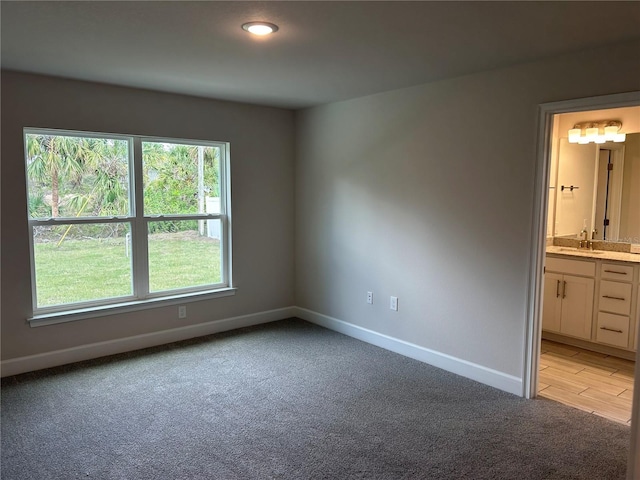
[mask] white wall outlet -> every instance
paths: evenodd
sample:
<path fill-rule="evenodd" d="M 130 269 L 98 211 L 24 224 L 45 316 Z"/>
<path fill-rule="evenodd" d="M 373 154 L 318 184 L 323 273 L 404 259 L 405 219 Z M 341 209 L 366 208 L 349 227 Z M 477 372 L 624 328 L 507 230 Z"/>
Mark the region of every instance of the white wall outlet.
<path fill-rule="evenodd" d="M 373 292 L 369 291 L 367 293 L 367 304 L 373 304 Z"/>
<path fill-rule="evenodd" d="M 178 307 L 178 317 L 179 319 L 183 319 L 187 317 L 187 307 L 183 305 L 182 305 Z"/>
<path fill-rule="evenodd" d="M 394 311 L 397 311 L 398 309 L 398 297 L 394 296 L 391 296 L 390 299 L 390 309 Z"/>

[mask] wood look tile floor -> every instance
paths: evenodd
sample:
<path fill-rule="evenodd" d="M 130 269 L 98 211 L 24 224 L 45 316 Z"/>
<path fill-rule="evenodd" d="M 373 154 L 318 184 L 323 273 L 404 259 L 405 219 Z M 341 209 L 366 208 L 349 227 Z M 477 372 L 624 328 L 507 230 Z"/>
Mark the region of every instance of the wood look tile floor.
<path fill-rule="evenodd" d="M 630 426 L 635 362 L 542 339 L 538 392 L 541 396 Z"/>

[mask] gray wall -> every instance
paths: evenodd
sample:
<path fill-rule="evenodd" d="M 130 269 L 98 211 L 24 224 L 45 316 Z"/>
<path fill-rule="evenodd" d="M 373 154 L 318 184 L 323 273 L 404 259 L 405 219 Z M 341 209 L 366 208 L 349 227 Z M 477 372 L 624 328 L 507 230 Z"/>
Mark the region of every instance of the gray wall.
<path fill-rule="evenodd" d="M 633 42 L 544 61 L 448 80 L 304 110 L 296 115 L 296 302 L 298 306 L 521 378 L 532 234 L 537 124 L 537 106 L 541 103 L 640 90 L 639 42 Z M 399 296 L 399 312 L 389 310 L 389 295 Z M 375 305 L 365 304 L 366 291 L 374 291 Z"/>
<path fill-rule="evenodd" d="M 1 222 L 2 240 L 1 263 L 2 360 L 226 318 L 294 305 L 294 259 L 292 254 L 294 238 L 293 186 L 294 116 L 291 111 L 208 100 L 204 99 L 7 72 L 2 72 L 2 145 Z M 27 219 L 22 130 L 25 126 L 148 135 L 231 142 L 231 158 L 233 231 L 233 272 L 238 291 L 235 296 L 188 304 L 188 319 L 177 321 L 176 307 L 157 308 L 126 314 L 34 328 L 29 327 L 26 321 L 31 305 Z"/>

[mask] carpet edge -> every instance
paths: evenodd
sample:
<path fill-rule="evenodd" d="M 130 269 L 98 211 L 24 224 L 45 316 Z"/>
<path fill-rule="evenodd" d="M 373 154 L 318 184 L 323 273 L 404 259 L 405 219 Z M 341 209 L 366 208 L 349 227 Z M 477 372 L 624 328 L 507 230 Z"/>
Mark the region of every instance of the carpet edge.
<path fill-rule="evenodd" d="M 523 397 L 523 379 L 484 366 L 439 352 L 389 336 L 301 307 L 293 307 L 293 316 L 368 343 L 414 359 L 512 394 Z"/>
<path fill-rule="evenodd" d="M 294 316 L 295 307 L 290 306 L 283 308 L 265 311 L 202 323 L 106 341 L 77 346 L 59 350 L 4 360 L 0 362 L 0 376 L 5 377 L 67 364 L 156 346 L 250 326 L 286 319 Z"/>

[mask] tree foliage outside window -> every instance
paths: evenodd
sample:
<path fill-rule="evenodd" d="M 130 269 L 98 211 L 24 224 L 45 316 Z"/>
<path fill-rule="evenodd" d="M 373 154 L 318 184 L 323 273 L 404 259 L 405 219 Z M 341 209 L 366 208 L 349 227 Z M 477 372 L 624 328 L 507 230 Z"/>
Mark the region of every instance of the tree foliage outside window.
<path fill-rule="evenodd" d="M 28 205 L 30 218 L 87 217 L 129 215 L 129 150 L 129 145 L 127 141 L 99 138 L 33 134 L 26 134 L 27 171 L 29 182 Z M 216 147 L 147 142 L 143 142 L 144 176 L 144 208 L 147 215 L 174 213 L 185 214 L 204 213 L 199 209 L 200 196 L 219 197 L 220 149 Z M 124 233 L 117 229 L 84 225 L 75 227 L 67 234 L 71 238 L 80 236 L 118 236 Z M 150 225 L 150 233 L 163 233 L 188 230 L 193 226 L 187 223 L 155 222 Z M 198 157 L 200 153 L 202 160 L 203 189 L 199 191 Z M 60 236 L 61 228 L 48 228 L 43 238 Z"/>
<path fill-rule="evenodd" d="M 219 197 L 220 193 L 219 183 L 220 151 L 218 147 L 209 147 L 151 142 L 143 142 L 144 200 L 144 209 L 146 215 L 205 213 L 201 207 L 201 196 Z M 193 228 L 191 223 L 155 222 L 149 226 L 151 233 L 167 233 Z M 199 186 L 200 179 L 198 175 L 202 175 L 202 182 Z M 203 162 L 199 170 L 199 161 Z"/>
<path fill-rule="evenodd" d="M 29 194 L 29 218 L 88 217 L 99 217 L 125 215 L 129 214 L 128 171 L 128 142 L 101 138 L 82 138 L 56 135 L 28 134 L 26 138 L 26 153 Z M 87 234 L 94 233 L 90 227 L 88 232 L 75 232 Z"/>

